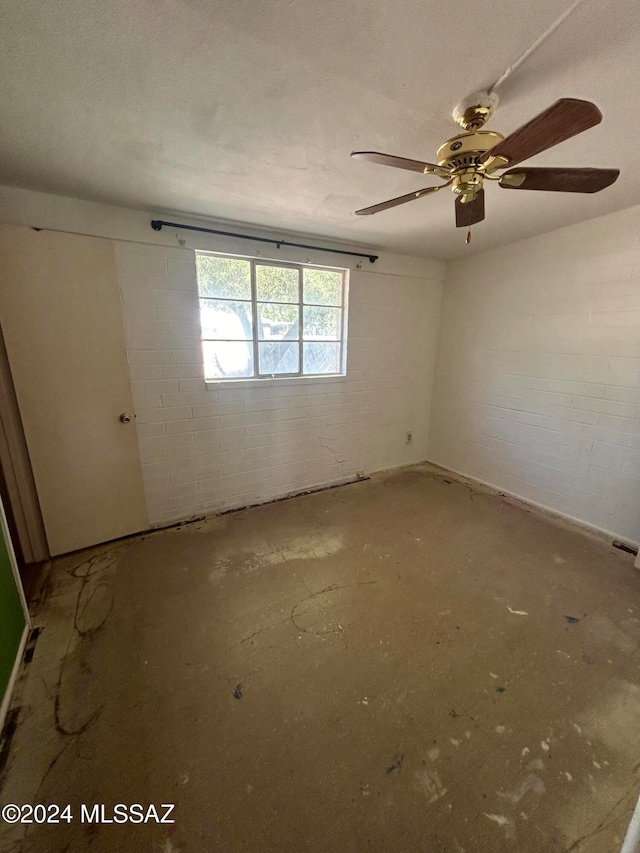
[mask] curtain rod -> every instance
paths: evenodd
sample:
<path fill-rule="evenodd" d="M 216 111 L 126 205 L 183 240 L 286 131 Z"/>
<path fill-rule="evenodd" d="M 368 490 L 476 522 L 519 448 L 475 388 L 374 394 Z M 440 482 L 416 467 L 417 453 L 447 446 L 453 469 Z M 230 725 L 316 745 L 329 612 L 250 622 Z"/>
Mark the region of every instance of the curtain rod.
<path fill-rule="evenodd" d="M 244 239 L 274 244 L 279 248 L 283 245 L 292 247 L 315 250 L 337 254 L 368 258 L 371 263 L 375 263 L 379 256 L 371 254 L 336 249 L 296 243 L 283 240 L 279 240 L 243 234 L 239 234 L 213 229 L 170 222 L 159 220 L 151 220 L 151 226 L 155 231 L 159 231 L 165 226 L 200 232 Z"/>

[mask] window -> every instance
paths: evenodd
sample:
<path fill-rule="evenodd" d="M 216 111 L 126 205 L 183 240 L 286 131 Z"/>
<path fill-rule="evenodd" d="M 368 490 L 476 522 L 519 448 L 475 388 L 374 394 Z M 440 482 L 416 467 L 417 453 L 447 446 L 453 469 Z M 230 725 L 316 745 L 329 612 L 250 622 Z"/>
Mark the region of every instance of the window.
<path fill-rule="evenodd" d="M 344 317 L 345 275 L 343 270 L 279 263 L 202 253 L 196 254 L 205 373 L 205 379 L 214 381 L 301 375 L 310 376 L 335 375 L 344 372 Z"/>

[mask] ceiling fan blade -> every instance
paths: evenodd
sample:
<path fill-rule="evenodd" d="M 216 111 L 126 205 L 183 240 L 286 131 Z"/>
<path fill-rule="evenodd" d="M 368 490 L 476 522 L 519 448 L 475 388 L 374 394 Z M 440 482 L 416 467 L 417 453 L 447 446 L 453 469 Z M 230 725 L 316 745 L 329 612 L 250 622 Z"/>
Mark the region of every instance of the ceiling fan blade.
<path fill-rule="evenodd" d="M 450 170 L 435 164 L 410 159 L 373 151 L 357 151 L 350 154 L 353 158 L 379 164 L 422 173 L 432 173 L 445 176 L 449 176 Z"/>
<path fill-rule="evenodd" d="M 565 98 L 557 101 L 547 109 L 511 134 L 483 155 L 482 162 L 487 163 L 497 156 L 504 157 L 508 162 L 503 165 L 514 165 L 556 145 L 600 123 L 602 116 L 600 111 L 593 103 L 582 100 Z"/>
<path fill-rule="evenodd" d="M 594 193 L 600 191 L 614 183 L 620 174 L 618 169 L 578 168 L 524 168 L 512 169 L 502 175 L 499 181 L 501 187 L 510 189 L 533 190 L 560 192 Z"/>
<path fill-rule="evenodd" d="M 357 210 L 356 215 L 370 215 L 405 203 L 416 199 L 428 194 L 436 192 L 449 185 L 447 183 L 436 186 L 428 187 L 369 207 Z"/>
<path fill-rule="evenodd" d="M 484 190 L 480 189 L 474 200 L 463 203 L 460 196 L 456 197 L 455 205 L 456 223 L 456 227 L 467 227 L 482 221 L 485 217 Z"/>

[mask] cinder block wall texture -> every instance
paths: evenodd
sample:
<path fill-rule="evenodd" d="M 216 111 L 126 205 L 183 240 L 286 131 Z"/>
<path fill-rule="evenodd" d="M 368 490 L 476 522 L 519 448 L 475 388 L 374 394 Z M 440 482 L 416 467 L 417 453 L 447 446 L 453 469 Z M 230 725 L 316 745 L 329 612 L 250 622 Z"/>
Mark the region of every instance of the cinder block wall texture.
<path fill-rule="evenodd" d="M 427 458 L 636 543 L 640 538 L 640 206 L 447 264 Z"/>
<path fill-rule="evenodd" d="M 217 240 L 150 231 L 149 214 L 0 186 L 1 221 L 100 236 L 115 241 L 142 462 L 151 522 L 157 525 L 350 478 L 358 473 L 420 461 L 426 458 L 631 541 L 640 541 L 640 206 L 449 263 L 383 254 L 373 267 L 367 261 L 351 271 L 347 377 L 338 379 L 276 381 L 260 385 L 205 387 L 202 371 L 194 248 L 260 255 L 261 244 Z M 312 254 L 282 247 L 284 261 L 334 263 L 337 257 Z M 473 247 L 481 240 L 481 225 Z"/>
<path fill-rule="evenodd" d="M 116 253 L 143 475 L 151 524 L 159 525 L 209 512 L 263 501 L 297 491 L 350 479 L 362 473 L 423 461 L 425 456 L 445 264 L 425 261 L 412 265 L 428 274 L 400 273 L 371 270 L 350 270 L 346 377 L 312 379 L 298 378 L 205 386 L 203 371 L 195 261 L 194 251 L 116 241 Z"/>

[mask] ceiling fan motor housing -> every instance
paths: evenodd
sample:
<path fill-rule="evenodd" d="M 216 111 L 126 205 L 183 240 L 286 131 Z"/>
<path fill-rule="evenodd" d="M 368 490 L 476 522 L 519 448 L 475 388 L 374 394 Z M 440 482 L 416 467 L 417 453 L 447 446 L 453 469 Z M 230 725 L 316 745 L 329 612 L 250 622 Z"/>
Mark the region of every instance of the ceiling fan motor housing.
<path fill-rule="evenodd" d="M 449 167 L 453 170 L 467 168 L 476 166 L 482 168 L 480 161 L 481 155 L 492 148 L 499 142 L 503 140 L 504 136 L 494 131 L 482 130 L 471 132 L 463 133 L 448 140 L 437 150 L 438 165 Z"/>
<path fill-rule="evenodd" d="M 452 188 L 453 192 L 460 195 L 463 203 L 474 200 L 482 185 L 486 167 L 481 161 L 481 156 L 504 138 L 501 134 L 483 129 L 461 134 L 448 140 L 437 150 L 438 164 L 450 169 L 453 177 Z"/>

